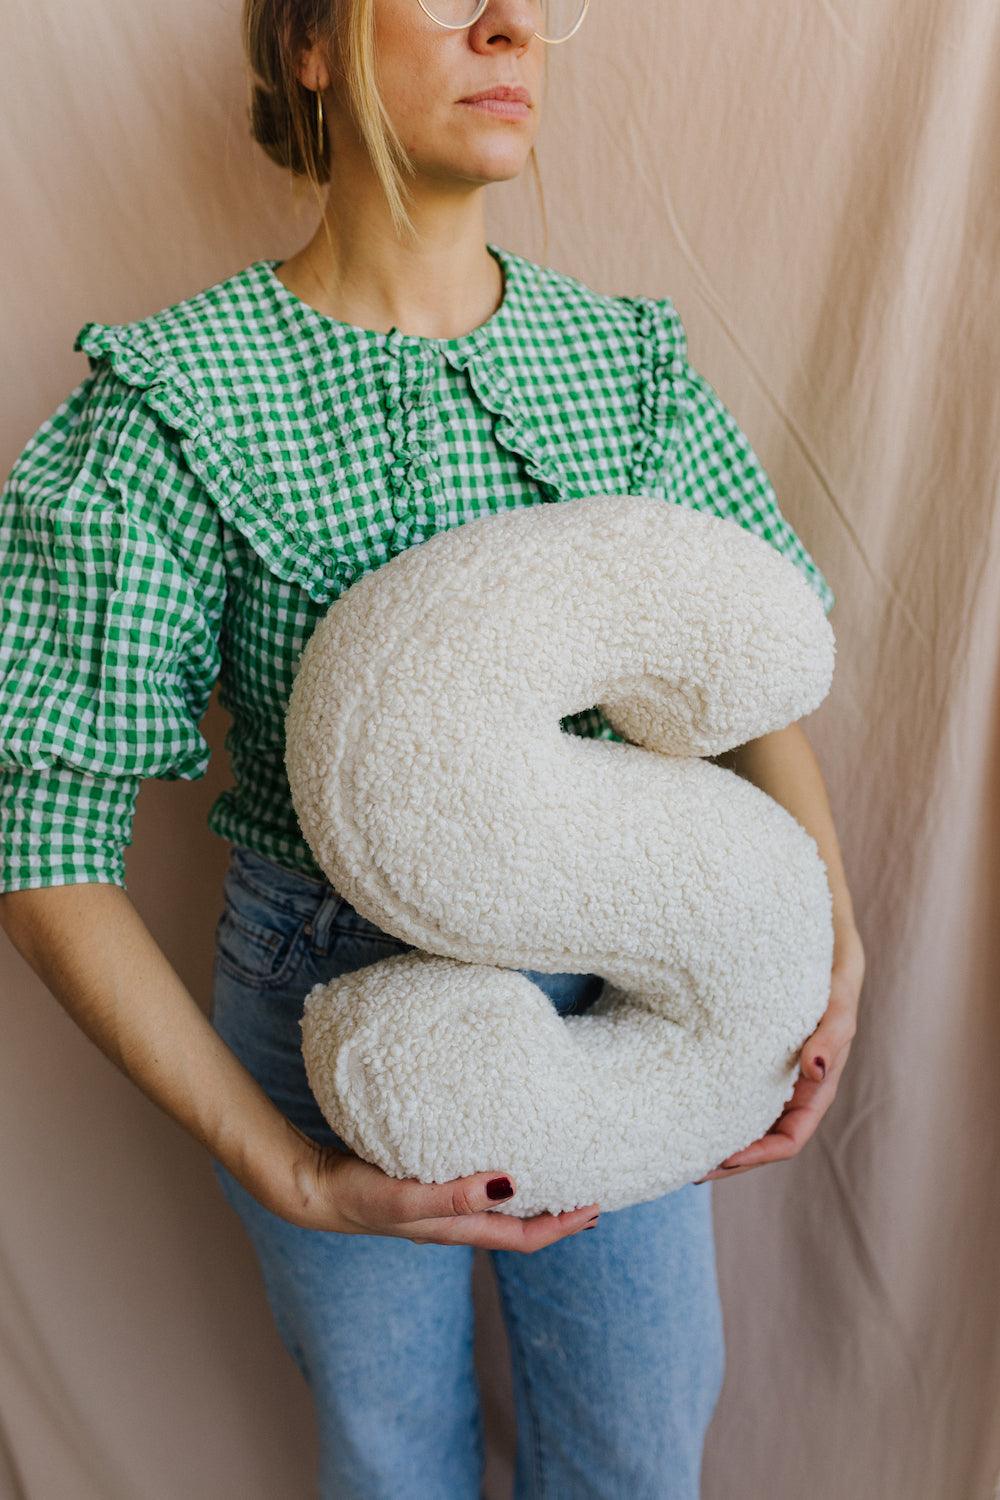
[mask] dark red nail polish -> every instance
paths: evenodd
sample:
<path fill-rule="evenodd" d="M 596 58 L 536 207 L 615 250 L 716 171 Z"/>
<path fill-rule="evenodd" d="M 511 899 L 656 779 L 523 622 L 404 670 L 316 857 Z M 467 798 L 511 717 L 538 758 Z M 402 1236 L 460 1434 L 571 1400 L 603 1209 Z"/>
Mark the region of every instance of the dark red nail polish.
<path fill-rule="evenodd" d="M 817 1068 L 822 1078 L 825 1078 L 826 1074 L 826 1065 L 825 1060 L 821 1057 L 816 1057 L 814 1060 L 816 1068 Z"/>
<path fill-rule="evenodd" d="M 503 1200 L 513 1195 L 514 1191 L 509 1179 L 505 1177 L 498 1177 L 488 1181 L 486 1187 L 487 1196 L 493 1200 Z"/>

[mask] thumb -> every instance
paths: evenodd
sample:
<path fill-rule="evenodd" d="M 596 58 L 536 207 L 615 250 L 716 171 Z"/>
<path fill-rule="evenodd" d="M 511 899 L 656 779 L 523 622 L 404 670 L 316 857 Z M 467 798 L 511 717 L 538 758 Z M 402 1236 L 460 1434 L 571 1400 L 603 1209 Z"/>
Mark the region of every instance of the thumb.
<path fill-rule="evenodd" d="M 516 1184 L 509 1175 L 489 1175 L 479 1185 L 485 1195 L 487 1204 L 507 1200 L 513 1196 L 516 1190 Z"/>
<path fill-rule="evenodd" d="M 517 1188 L 512 1175 L 494 1172 L 477 1173 L 438 1184 L 408 1181 L 403 1189 L 402 1201 L 399 1205 L 405 1218 L 412 1220 L 478 1213 L 511 1199 Z"/>

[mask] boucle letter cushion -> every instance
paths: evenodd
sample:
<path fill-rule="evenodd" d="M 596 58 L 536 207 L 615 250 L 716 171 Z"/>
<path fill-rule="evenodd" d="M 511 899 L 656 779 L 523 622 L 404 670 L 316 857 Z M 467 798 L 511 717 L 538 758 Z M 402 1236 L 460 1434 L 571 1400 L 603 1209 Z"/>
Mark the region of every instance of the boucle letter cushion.
<path fill-rule="evenodd" d="M 487 1169 L 512 1172 L 517 1192 L 499 1211 L 524 1217 L 598 1201 L 608 1211 L 676 1190 L 767 1131 L 792 1096 L 799 1051 L 827 1007 L 833 943 L 831 891 L 816 842 L 786 809 L 746 779 L 704 758 L 785 726 L 818 707 L 830 688 L 836 643 L 820 601 L 793 563 L 741 524 L 647 496 L 598 495 L 492 513 L 438 532 L 361 577 L 323 615 L 299 658 L 286 713 L 285 764 L 302 833 L 331 884 L 366 917 L 413 948 L 309 989 L 300 1023 L 307 1078 L 325 1118 L 355 1153 L 393 1176 L 440 1182 Z M 521 969 L 600 974 L 603 991 L 587 1012 L 563 1017 Z M 560 718 L 598 705 L 623 741 L 564 733 Z"/>

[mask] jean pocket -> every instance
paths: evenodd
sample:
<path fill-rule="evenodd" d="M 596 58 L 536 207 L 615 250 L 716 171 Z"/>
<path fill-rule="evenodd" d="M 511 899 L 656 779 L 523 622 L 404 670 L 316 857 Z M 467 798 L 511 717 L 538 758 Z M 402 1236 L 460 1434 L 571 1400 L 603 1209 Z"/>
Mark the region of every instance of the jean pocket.
<path fill-rule="evenodd" d="M 411 951 L 414 946 L 382 928 L 359 912 L 346 899 L 342 898 L 331 922 L 327 948 L 317 950 L 322 956 L 345 944 L 360 944 L 369 946 L 376 951 L 381 948 L 393 951 Z"/>
<path fill-rule="evenodd" d="M 215 939 L 216 959 L 221 969 L 245 985 L 259 989 L 276 989 L 289 983 L 301 963 L 306 950 L 307 918 L 293 911 L 273 907 L 245 888 L 229 881 L 226 888 L 224 907 L 217 924 Z"/>

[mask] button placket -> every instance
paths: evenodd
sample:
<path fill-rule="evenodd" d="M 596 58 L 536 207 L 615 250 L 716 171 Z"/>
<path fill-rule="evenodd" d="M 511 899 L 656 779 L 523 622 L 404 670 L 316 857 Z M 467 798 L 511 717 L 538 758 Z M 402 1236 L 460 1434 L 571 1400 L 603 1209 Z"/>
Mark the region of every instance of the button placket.
<path fill-rule="evenodd" d="M 387 340 L 384 388 L 392 454 L 388 473 L 394 522 L 389 551 L 397 553 L 436 528 L 436 497 L 442 481 L 436 457 L 445 432 L 432 397 L 436 350 L 420 340 L 392 329 Z"/>

